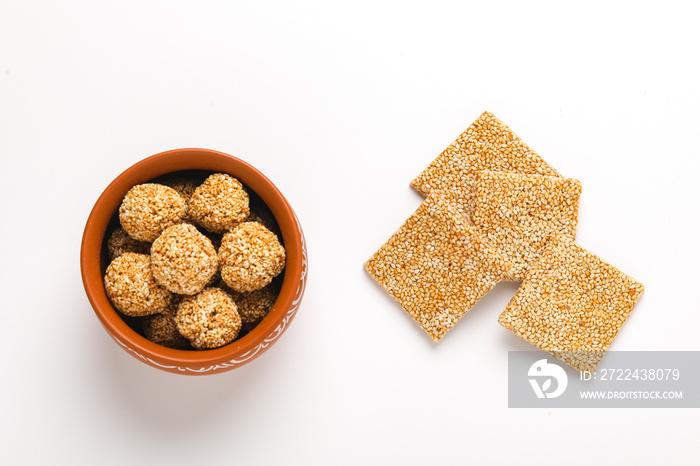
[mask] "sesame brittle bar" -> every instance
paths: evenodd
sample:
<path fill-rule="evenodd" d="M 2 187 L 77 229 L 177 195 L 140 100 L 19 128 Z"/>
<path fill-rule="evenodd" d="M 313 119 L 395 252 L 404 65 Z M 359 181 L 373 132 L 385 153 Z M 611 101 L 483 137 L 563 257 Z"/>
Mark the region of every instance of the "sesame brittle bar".
<path fill-rule="evenodd" d="M 577 245 L 569 238 L 555 237 L 545 249 L 540 258 L 531 268 L 520 288 L 499 318 L 499 323 L 508 330 L 579 371 L 594 371 L 600 361 L 644 291 L 643 285 L 590 252 Z"/>
<path fill-rule="evenodd" d="M 434 341 L 439 341 L 475 303 L 489 291 L 503 276 L 510 266 L 465 220 L 458 211 L 438 194 L 431 194 L 396 232 L 364 265 L 365 270 L 383 287 L 390 293 Z"/>
<path fill-rule="evenodd" d="M 425 196 L 434 191 L 440 191 L 469 220 L 473 210 L 473 188 L 475 171 L 490 170 L 504 172 L 558 176 L 559 173 L 530 148 L 514 133 L 491 113 L 485 112 L 471 125 L 424 170 L 410 183 L 412 187 Z"/>
<path fill-rule="evenodd" d="M 537 258 L 552 236 L 558 234 L 574 239 L 578 220 L 578 213 L 581 184 L 578 180 L 560 177 L 482 171 L 475 174 L 473 224 L 490 244 L 497 248 L 501 255 L 514 265 L 503 279 L 518 281 L 523 279 L 529 267 Z"/>

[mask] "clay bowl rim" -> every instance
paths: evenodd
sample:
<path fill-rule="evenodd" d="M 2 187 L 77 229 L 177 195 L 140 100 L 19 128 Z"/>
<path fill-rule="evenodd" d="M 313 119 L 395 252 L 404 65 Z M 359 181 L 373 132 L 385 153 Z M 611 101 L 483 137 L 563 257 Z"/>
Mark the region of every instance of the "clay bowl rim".
<path fill-rule="evenodd" d="M 81 274 L 86 294 L 95 313 L 109 334 L 127 348 L 162 365 L 172 365 L 188 367 L 205 367 L 227 362 L 254 349 L 277 329 L 294 303 L 295 295 L 301 283 L 304 257 L 302 232 L 295 214 L 288 202 L 279 190 L 264 174 L 248 163 L 236 157 L 215 150 L 196 148 L 184 148 L 162 152 L 143 159 L 126 169 L 107 186 L 95 203 L 86 223 L 81 244 L 80 258 Z M 188 170 L 201 170 L 227 173 L 237 178 L 260 197 L 272 212 L 280 228 L 287 255 L 282 285 L 277 300 L 268 315 L 250 333 L 231 343 L 220 348 L 205 350 L 180 350 L 168 348 L 149 341 L 131 328 L 109 301 L 103 283 L 103 268 L 102 253 L 107 229 L 125 194 L 134 185 L 151 181 L 161 176 Z"/>

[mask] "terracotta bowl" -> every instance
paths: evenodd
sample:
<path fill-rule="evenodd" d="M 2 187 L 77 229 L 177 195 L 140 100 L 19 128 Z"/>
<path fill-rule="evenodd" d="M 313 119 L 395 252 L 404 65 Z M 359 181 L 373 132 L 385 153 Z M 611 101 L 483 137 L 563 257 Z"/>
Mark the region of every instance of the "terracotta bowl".
<path fill-rule="evenodd" d="M 177 149 L 151 156 L 128 168 L 109 185 L 95 203 L 86 224 L 82 240 L 80 258 L 82 278 L 87 296 L 98 318 L 111 337 L 128 353 L 144 363 L 165 371 L 182 374 L 197 375 L 213 374 L 231 370 L 254 360 L 273 345 L 287 328 L 297 312 L 305 289 L 307 269 L 307 251 L 303 233 L 295 213 L 285 198 L 272 182 L 256 169 L 244 161 L 223 153 L 204 149 Z M 116 214 L 124 196 L 131 187 L 170 174 L 197 170 L 198 171 L 227 173 L 235 177 L 261 198 L 271 211 L 278 224 L 287 255 L 280 293 L 272 309 L 262 322 L 249 333 L 224 347 L 208 350 L 175 350 L 150 342 L 129 326 L 127 319 L 113 307 L 106 294 L 103 283 L 103 276 L 108 263 L 106 244 L 109 235 L 118 222 Z"/>

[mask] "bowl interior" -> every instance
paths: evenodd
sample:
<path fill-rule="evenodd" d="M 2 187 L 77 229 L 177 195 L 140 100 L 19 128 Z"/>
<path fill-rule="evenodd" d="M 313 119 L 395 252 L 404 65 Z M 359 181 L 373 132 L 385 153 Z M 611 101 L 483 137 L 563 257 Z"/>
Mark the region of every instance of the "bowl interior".
<path fill-rule="evenodd" d="M 220 152 L 203 149 L 177 149 L 152 156 L 137 163 L 118 176 L 105 190 L 96 203 L 86 224 L 81 251 L 81 270 L 86 293 L 101 323 L 118 342 L 141 355 L 155 358 L 164 363 L 199 365 L 214 364 L 251 350 L 274 331 L 292 304 L 302 270 L 301 243 L 301 233 L 295 215 L 281 192 L 259 171 L 242 160 Z M 226 173 L 238 179 L 264 203 L 275 218 L 287 253 L 286 264 L 281 281 L 280 291 L 274 306 L 266 317 L 248 334 L 221 348 L 206 350 L 175 350 L 152 343 L 131 327 L 134 321 L 115 310 L 107 297 L 103 283 L 104 272 L 109 262 L 106 247 L 107 240 L 112 231 L 119 226 L 117 211 L 126 192 L 134 185 L 151 181 L 158 181 L 166 177 L 185 175 L 205 176 L 217 172 Z"/>

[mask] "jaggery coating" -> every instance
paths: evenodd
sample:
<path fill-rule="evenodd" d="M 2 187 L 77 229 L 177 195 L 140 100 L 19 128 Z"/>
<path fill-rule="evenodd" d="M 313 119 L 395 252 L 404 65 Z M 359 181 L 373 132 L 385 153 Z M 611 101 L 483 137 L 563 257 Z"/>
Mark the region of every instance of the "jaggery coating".
<path fill-rule="evenodd" d="M 114 230 L 110 236 L 107 243 L 108 253 L 110 261 L 113 260 L 126 252 L 132 252 L 144 254 L 149 254 L 151 243 L 137 240 L 129 236 L 123 228 L 119 227 Z"/>
<path fill-rule="evenodd" d="M 119 311 L 129 316 L 144 316 L 163 312 L 170 306 L 174 297 L 171 292 L 156 282 L 151 269 L 149 255 L 127 252 L 113 260 L 107 268 L 104 279 L 105 289 L 110 300 Z"/>
<path fill-rule="evenodd" d="M 189 349 L 190 345 L 189 340 L 182 335 L 177 329 L 177 325 L 175 319 L 180 299 L 175 299 L 170 307 L 164 312 L 145 317 L 143 323 L 142 329 L 145 337 L 149 340 L 162 346 L 175 349 Z"/>
<path fill-rule="evenodd" d="M 211 241 L 193 225 L 185 223 L 181 223 L 168 228 L 154 241 L 151 250 L 151 264 L 154 276 L 157 282 L 173 293 L 192 295 L 202 290 L 210 281 L 217 271 L 218 265 L 217 253 Z"/>
<path fill-rule="evenodd" d="M 137 240 L 152 242 L 167 228 L 182 221 L 186 212 L 186 203 L 182 196 L 170 187 L 156 183 L 145 183 L 132 187 L 126 194 L 119 209 L 119 218 L 122 228 L 133 238 Z"/>
<path fill-rule="evenodd" d="M 195 190 L 189 200 L 188 207 L 188 214 L 191 219 L 209 231 L 216 233 L 223 233 L 231 229 L 247 218 L 249 214 L 249 200 L 248 195 L 240 182 L 229 175 L 221 173 L 217 173 L 210 176 L 199 186 Z"/>
<path fill-rule="evenodd" d="M 284 269 L 286 257 L 285 250 L 276 235 L 258 222 L 244 222 L 239 225 L 224 235 L 219 251 L 219 257 L 222 278 L 225 283 L 234 290 L 240 292 L 247 292 L 260 289 L 269 284 Z"/>
<path fill-rule="evenodd" d="M 230 295 L 219 288 L 209 287 L 194 296 L 185 297 L 180 304 L 175 318 L 178 331 L 187 338 L 195 349 L 208 349 L 217 348 L 232 342 L 238 335 L 242 325 L 240 316 L 235 303 Z"/>

